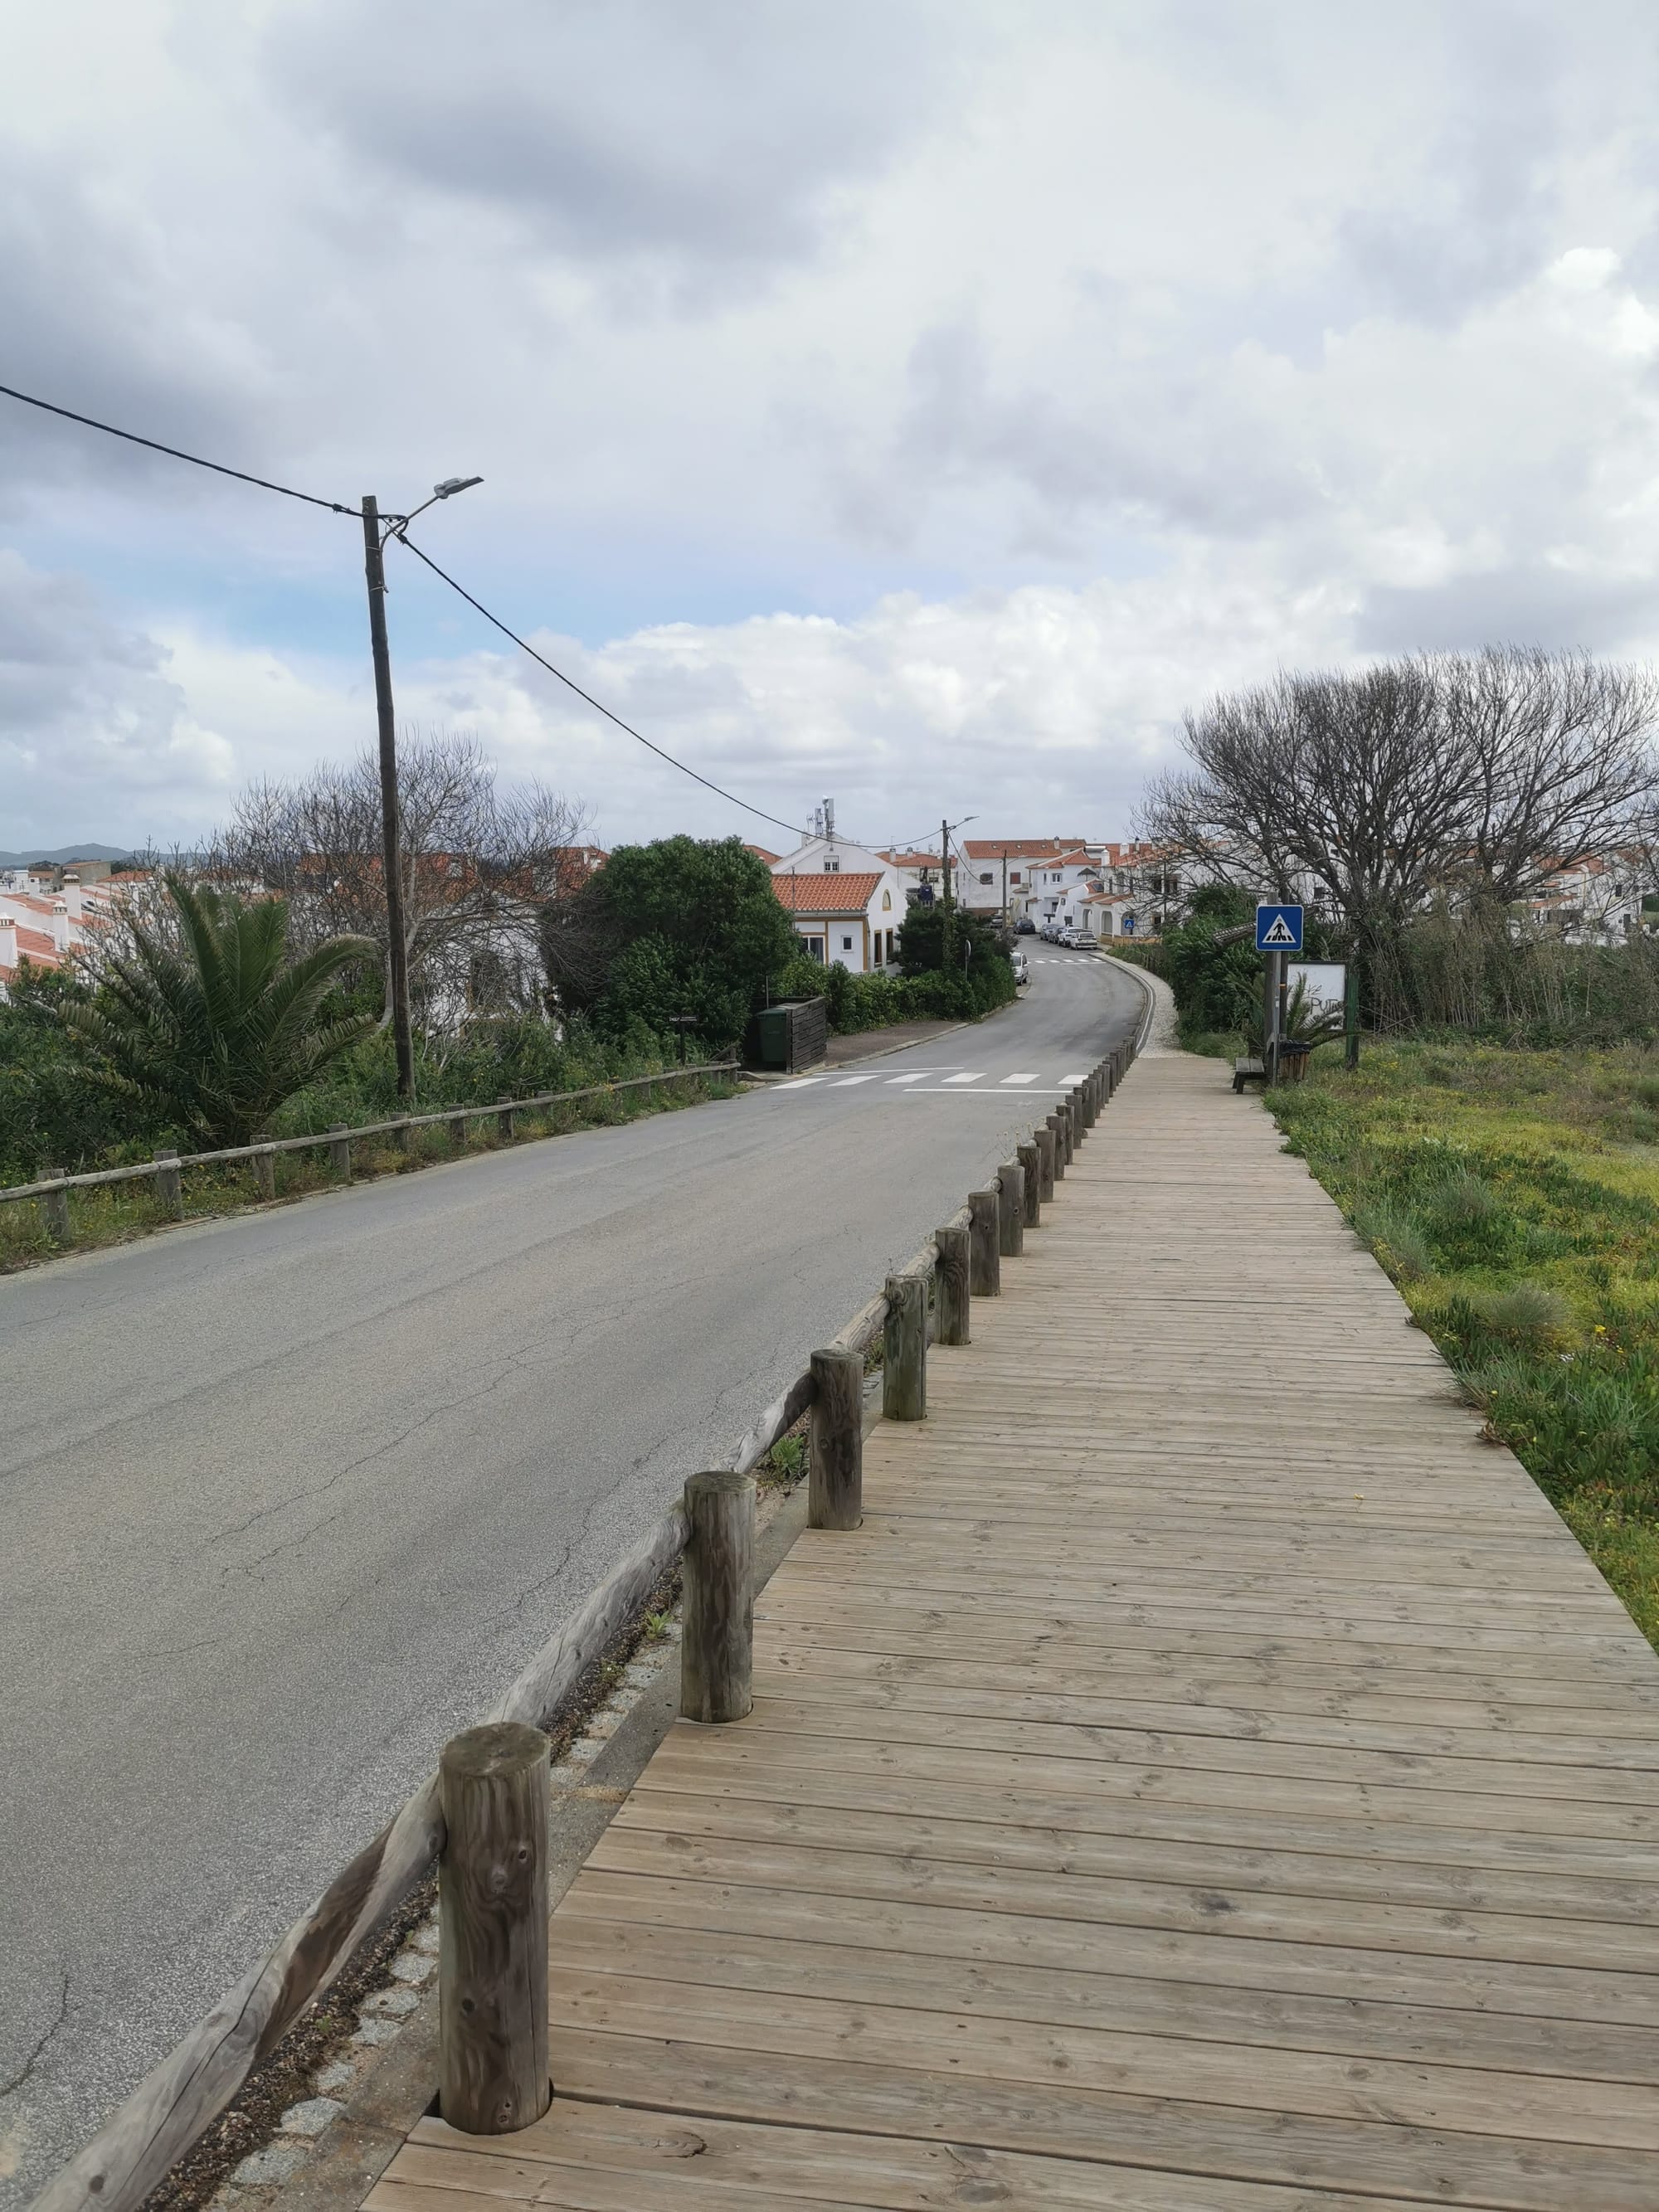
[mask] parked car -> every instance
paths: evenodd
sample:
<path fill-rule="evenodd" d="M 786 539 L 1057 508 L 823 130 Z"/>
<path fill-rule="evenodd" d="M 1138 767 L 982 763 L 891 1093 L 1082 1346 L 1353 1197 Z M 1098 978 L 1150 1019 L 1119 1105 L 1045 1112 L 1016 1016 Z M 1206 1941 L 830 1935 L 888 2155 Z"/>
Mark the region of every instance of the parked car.
<path fill-rule="evenodd" d="M 1062 932 L 1060 941 L 1065 945 L 1073 949 L 1091 949 L 1094 940 L 1090 932 L 1082 929 L 1070 928 Z"/>
<path fill-rule="evenodd" d="M 1057 924 L 1051 921 L 1043 925 L 1038 933 L 1042 940 L 1051 943 L 1060 943 L 1060 931 Z"/>
<path fill-rule="evenodd" d="M 1009 955 L 1017 986 L 1027 983 L 1030 979 L 1030 968 L 1027 957 L 1024 951 L 1016 948 Z"/>
<path fill-rule="evenodd" d="M 1036 933 L 1036 925 L 1030 916 L 1021 916 L 1017 921 L 1015 926 L 1015 933 L 1018 935 Z"/>

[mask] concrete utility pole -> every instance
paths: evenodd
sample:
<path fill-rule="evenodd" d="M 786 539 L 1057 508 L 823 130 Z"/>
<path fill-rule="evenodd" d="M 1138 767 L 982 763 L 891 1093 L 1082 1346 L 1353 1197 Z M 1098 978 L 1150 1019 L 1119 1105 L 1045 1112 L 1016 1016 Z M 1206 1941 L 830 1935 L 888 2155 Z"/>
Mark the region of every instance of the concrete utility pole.
<path fill-rule="evenodd" d="M 383 861 L 388 927 L 388 983 L 399 1097 L 413 1099 L 414 1084 L 401 854 L 402 844 L 394 715 L 385 601 L 384 545 L 376 498 L 365 495 L 362 501 L 372 651 L 376 698 L 383 835 Z"/>

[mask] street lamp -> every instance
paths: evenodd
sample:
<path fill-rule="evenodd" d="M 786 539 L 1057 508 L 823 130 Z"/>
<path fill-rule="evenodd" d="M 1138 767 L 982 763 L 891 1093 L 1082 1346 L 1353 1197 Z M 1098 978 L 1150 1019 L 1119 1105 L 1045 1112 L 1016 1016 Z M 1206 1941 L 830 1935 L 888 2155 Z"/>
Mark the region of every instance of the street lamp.
<path fill-rule="evenodd" d="M 447 478 L 434 487 L 432 496 L 410 514 L 387 515 L 384 527 L 374 495 L 364 495 L 362 502 L 373 662 L 376 696 L 383 827 L 383 859 L 388 927 L 388 981 L 400 1098 L 413 1099 L 414 1084 L 401 863 L 401 837 L 394 715 L 385 601 L 384 547 L 389 538 L 403 533 L 410 520 L 430 507 L 483 481 L 477 477 Z"/>

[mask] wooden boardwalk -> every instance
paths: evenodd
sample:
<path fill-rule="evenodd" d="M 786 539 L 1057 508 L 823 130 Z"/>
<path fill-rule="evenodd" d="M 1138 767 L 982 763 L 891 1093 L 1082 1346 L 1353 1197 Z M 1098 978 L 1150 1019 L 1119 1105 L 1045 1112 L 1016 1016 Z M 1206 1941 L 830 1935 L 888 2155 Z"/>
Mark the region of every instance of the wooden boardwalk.
<path fill-rule="evenodd" d="M 369 2212 L 464 2212 L 478 2196 L 606 2212 L 772 2212 L 786 2206 L 1139 2208 L 1152 2212 L 1368 2212 L 1447 2203 L 1551 2212 L 1653 2212 L 1659 2204 L 1659 1663 L 1514 1459 L 1490 1444 L 1392 1288 L 1254 1102 L 1234 1098 L 1219 1065 L 1169 1054 L 1138 1063 L 961 1349 L 932 1352 L 927 1422 L 880 1425 L 868 1441 L 863 1529 L 803 1536 L 759 1601 L 754 1716 L 728 1729 L 675 1728 L 553 1919 L 553 2109 L 523 2135 L 482 2141 L 424 2121 L 368 2199 Z"/>

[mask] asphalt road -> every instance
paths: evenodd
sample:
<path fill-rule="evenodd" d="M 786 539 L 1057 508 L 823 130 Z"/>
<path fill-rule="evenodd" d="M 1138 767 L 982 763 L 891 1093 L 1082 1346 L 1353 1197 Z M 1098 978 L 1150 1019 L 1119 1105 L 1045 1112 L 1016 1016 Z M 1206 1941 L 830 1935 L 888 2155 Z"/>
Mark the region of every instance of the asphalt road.
<path fill-rule="evenodd" d="M 62 1261 L 0 1281 L 0 2204 L 21 2203 L 363 1842 L 430 1765 L 443 1739 L 478 1716 L 698 1466 L 720 1462 L 762 1407 L 1027 1132 L 1061 1089 L 1139 1020 L 1142 993 L 1115 963 L 1028 943 L 1033 981 L 1021 1002 L 984 1024 L 850 1070 L 618 1127 L 583 1133 Z"/>

